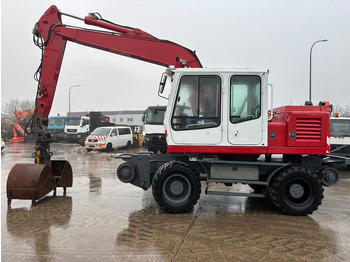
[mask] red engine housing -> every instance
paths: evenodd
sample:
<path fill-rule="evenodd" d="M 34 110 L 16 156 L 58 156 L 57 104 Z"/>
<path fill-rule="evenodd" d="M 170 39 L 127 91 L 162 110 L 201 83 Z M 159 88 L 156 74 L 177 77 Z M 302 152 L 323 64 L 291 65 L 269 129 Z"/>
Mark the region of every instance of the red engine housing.
<path fill-rule="evenodd" d="M 274 117 L 268 124 L 268 154 L 300 154 L 323 155 L 330 153 L 330 125 L 329 106 L 284 106 L 274 109 Z"/>

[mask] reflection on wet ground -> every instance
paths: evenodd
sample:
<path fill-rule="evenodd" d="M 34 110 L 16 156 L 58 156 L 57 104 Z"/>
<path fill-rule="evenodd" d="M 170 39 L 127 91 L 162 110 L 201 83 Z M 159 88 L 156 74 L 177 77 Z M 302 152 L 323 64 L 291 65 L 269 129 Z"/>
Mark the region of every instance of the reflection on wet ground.
<path fill-rule="evenodd" d="M 73 187 L 67 189 L 66 197 L 58 188 L 57 197 L 47 196 L 32 207 L 29 200 L 13 200 L 10 208 L 7 207 L 6 190 L 6 181 L 8 173 L 15 163 L 33 161 L 30 156 L 35 146 L 31 144 L 8 145 L 1 155 L 2 250 L 2 261 L 350 261 L 350 209 L 348 204 L 350 199 L 350 170 L 342 167 L 340 180 L 336 186 L 325 189 L 325 197 L 323 203 L 313 215 L 304 217 L 285 216 L 277 212 L 269 201 L 264 199 L 249 199 L 242 197 L 208 196 L 203 193 L 198 203 L 191 212 L 184 214 L 167 214 L 157 206 L 153 199 L 151 190 L 146 191 L 120 182 L 116 177 L 116 168 L 122 161 L 114 158 L 117 153 L 87 152 L 77 145 L 53 144 L 51 149 L 54 153 L 53 159 L 70 161 L 74 175 Z M 247 186 L 240 186 L 240 190 L 249 190 Z M 215 187 L 225 187 L 220 185 L 211 185 Z M 143 150 L 139 148 L 130 151 Z"/>
<path fill-rule="evenodd" d="M 51 261 L 56 254 L 50 250 L 51 241 L 50 232 L 56 228 L 66 229 L 69 225 L 72 211 L 72 198 L 67 196 L 64 197 L 47 197 L 41 201 L 40 205 L 27 208 L 18 208 L 14 209 L 10 208 L 7 211 L 6 224 L 8 233 L 13 237 L 26 241 L 30 240 L 33 244 L 35 260 L 40 261 Z M 16 247 L 20 249 L 20 246 Z"/>

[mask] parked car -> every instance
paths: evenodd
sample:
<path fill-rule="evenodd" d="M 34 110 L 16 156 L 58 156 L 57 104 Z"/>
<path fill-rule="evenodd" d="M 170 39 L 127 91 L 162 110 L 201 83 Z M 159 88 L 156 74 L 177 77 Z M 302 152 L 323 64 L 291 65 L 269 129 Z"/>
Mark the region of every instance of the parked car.
<path fill-rule="evenodd" d="M 88 151 L 95 150 L 101 150 L 110 151 L 114 149 L 117 149 L 121 147 L 125 147 L 130 148 L 132 144 L 133 138 L 132 132 L 130 127 L 122 126 L 116 126 L 114 127 L 98 127 L 86 138 L 85 143 L 85 147 Z"/>
<path fill-rule="evenodd" d="M 5 147 L 5 143 L 3 138 L 1 138 L 1 152 Z"/>

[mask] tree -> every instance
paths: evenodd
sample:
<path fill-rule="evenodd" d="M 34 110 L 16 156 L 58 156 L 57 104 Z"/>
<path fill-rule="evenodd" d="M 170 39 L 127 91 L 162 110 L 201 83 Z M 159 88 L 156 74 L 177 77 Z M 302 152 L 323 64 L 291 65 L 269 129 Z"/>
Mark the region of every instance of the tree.
<path fill-rule="evenodd" d="M 332 116 L 334 116 L 336 112 L 337 113 L 338 113 L 340 117 L 350 117 L 350 104 L 348 104 L 344 106 L 338 104 L 333 106 Z"/>
<path fill-rule="evenodd" d="M 14 113 L 15 110 L 22 111 L 30 110 L 35 109 L 35 101 L 27 99 L 25 100 L 19 100 L 16 98 L 17 99 L 12 99 L 8 102 L 3 103 L 1 107 L 1 110 L 2 118 L 4 118 L 8 119 L 8 121 L 16 123 L 17 122 L 16 117 Z"/>

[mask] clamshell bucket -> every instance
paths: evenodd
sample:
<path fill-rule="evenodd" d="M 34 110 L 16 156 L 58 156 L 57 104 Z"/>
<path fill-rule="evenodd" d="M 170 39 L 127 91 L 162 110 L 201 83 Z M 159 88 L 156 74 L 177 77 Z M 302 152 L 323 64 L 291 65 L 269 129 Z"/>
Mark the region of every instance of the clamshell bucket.
<path fill-rule="evenodd" d="M 56 187 L 63 187 L 65 192 L 67 187 L 72 187 L 72 169 L 70 164 L 68 161 L 56 160 L 51 161 L 52 168 L 45 164 L 21 163 L 15 165 L 10 171 L 7 182 L 7 192 L 8 204 L 11 204 L 12 199 L 26 199 L 31 200 L 34 205 L 35 201 L 43 197 L 51 191 L 56 189 Z"/>
<path fill-rule="evenodd" d="M 52 169 L 51 171 L 53 176 L 56 181 L 57 179 L 57 187 L 63 187 L 65 192 L 66 187 L 72 187 L 73 180 L 72 177 L 73 171 L 72 173 L 72 168 L 69 162 L 64 160 L 51 160 Z"/>

